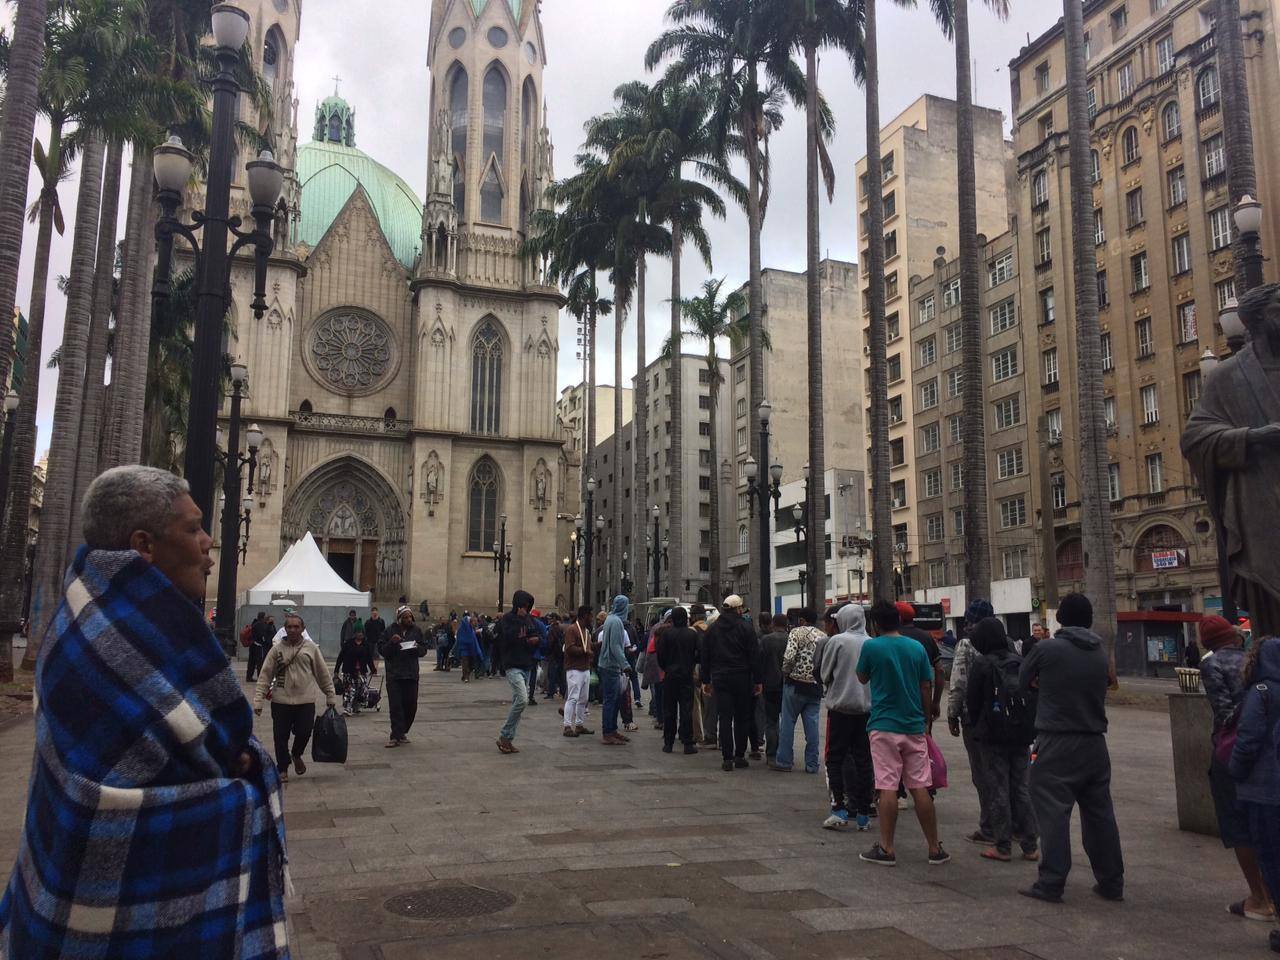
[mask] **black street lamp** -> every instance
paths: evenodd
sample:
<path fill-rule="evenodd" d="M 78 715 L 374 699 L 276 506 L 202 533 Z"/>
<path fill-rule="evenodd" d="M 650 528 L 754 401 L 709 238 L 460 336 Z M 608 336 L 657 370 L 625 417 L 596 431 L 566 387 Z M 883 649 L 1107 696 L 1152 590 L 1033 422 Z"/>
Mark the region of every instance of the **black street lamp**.
<path fill-rule="evenodd" d="M 807 606 L 807 596 L 806 587 L 808 575 L 808 570 L 802 567 L 798 574 L 801 598 L 800 603 L 801 607 Z"/>
<path fill-rule="evenodd" d="M 576 528 L 570 535 L 570 555 L 563 558 L 562 563 L 565 571 L 564 575 L 569 585 L 568 594 L 571 606 L 576 608 L 578 601 L 576 594 L 576 582 L 578 572 L 581 568 L 581 559 L 579 549 L 579 532 Z M 580 528 L 582 523 L 582 518 L 579 514 L 575 519 L 576 526 Z"/>
<path fill-rule="evenodd" d="M 230 200 L 240 88 L 233 73 L 250 28 L 249 14 L 229 3 L 217 3 L 211 11 L 217 73 L 213 79 L 213 113 L 205 211 L 193 211 L 191 226 L 177 220 L 177 211 L 191 177 L 192 156 L 175 136 L 154 152 L 155 175 L 162 214 L 155 227 L 159 250 L 152 299 L 161 301 L 169 296 L 174 235 L 184 237 L 198 261 L 198 300 L 184 471 L 194 501 L 202 509 L 206 530 L 212 525 L 216 423 L 222 367 L 222 328 L 229 304 L 230 268 L 238 251 L 252 245 L 255 264 L 254 316 L 259 319 L 266 313 L 265 295 L 267 263 L 274 246 L 271 229 L 283 183 L 283 172 L 268 150 L 246 165 L 255 229 L 241 230 L 241 218 L 230 216 Z M 203 230 L 203 245 L 196 240 L 198 230 Z M 228 249 L 229 236 L 237 238 Z"/>
<path fill-rule="evenodd" d="M 899 558 L 898 592 L 899 596 L 910 596 L 911 590 L 909 555 L 910 548 L 905 540 L 895 541 L 894 548 Z"/>
<path fill-rule="evenodd" d="M 580 524 L 580 530 L 585 537 L 584 548 L 584 557 L 585 571 L 583 575 L 583 585 L 584 603 L 594 607 L 592 588 L 594 533 L 594 525 L 591 518 L 594 514 L 594 494 L 597 485 L 594 476 L 589 476 L 587 482 L 587 504 L 585 525 Z"/>
<path fill-rule="evenodd" d="M 629 575 L 629 554 L 625 550 L 622 555 L 621 586 L 621 593 L 626 596 L 630 597 L 634 588 L 634 584 Z"/>
<path fill-rule="evenodd" d="M 744 473 L 748 482 L 749 517 L 756 519 L 758 506 L 760 553 L 758 560 L 759 572 L 760 609 L 768 609 L 772 591 L 770 573 L 770 499 L 776 512 L 780 499 L 780 482 L 783 472 L 782 464 L 769 462 L 769 423 L 773 406 L 768 401 L 763 399 L 758 408 L 761 430 L 760 443 L 761 463 L 768 464 L 768 478 L 760 477 L 759 473 L 760 465 L 749 455 L 744 464 Z"/>
<path fill-rule="evenodd" d="M 507 516 L 504 512 L 500 517 L 500 539 L 493 544 L 493 556 L 494 568 L 498 575 L 498 609 L 500 614 L 504 609 L 505 585 L 505 575 L 510 570 L 512 559 L 512 552 L 507 542 L 506 534 Z"/>
<path fill-rule="evenodd" d="M 1263 268 L 1264 259 L 1261 248 L 1260 236 L 1263 214 L 1261 203 L 1246 193 L 1238 202 L 1233 212 L 1234 221 L 1240 237 L 1242 250 L 1240 256 L 1245 289 L 1242 294 L 1263 285 L 1264 281 Z"/>
<path fill-rule="evenodd" d="M 20 403 L 19 394 L 11 388 L 4 398 L 3 405 L 5 414 L 2 447 L 0 447 L 0 513 L 7 507 L 9 476 L 12 459 L 14 436 L 14 426 L 17 410 Z"/>
<path fill-rule="evenodd" d="M 258 450 L 263 440 L 263 431 L 254 423 L 246 431 L 247 456 L 241 456 L 240 449 L 241 406 L 243 388 L 247 378 L 247 366 L 238 360 L 230 365 L 232 391 L 229 424 L 228 442 L 225 455 L 219 451 L 221 429 L 215 426 L 215 457 L 223 461 L 224 469 L 222 501 L 221 538 L 215 623 L 215 632 L 225 649 L 233 652 L 238 565 L 247 553 L 247 526 L 234 506 L 241 503 L 241 469 L 248 466 L 248 488 L 244 499 L 246 515 L 251 511 Z M 242 549 L 239 545 L 242 522 L 245 526 L 245 544 Z"/>
<path fill-rule="evenodd" d="M 660 518 L 661 512 L 659 506 L 655 504 L 651 509 L 651 513 L 653 520 L 653 535 L 646 535 L 646 553 L 647 561 L 651 562 L 653 579 L 652 597 L 657 598 L 660 594 L 661 571 L 664 564 L 669 565 L 669 539 L 662 537 L 660 531 Z"/>

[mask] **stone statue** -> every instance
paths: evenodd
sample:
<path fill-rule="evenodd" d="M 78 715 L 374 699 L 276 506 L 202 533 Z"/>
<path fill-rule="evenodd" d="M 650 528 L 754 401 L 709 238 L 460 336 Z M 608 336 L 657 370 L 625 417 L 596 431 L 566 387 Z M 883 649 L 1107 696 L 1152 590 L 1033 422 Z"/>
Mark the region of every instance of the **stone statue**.
<path fill-rule="evenodd" d="M 430 504 L 434 504 L 440 501 L 442 478 L 442 466 L 435 451 L 431 451 L 423 470 L 423 497 Z"/>
<path fill-rule="evenodd" d="M 264 495 L 270 493 L 274 467 L 274 452 L 269 445 L 270 441 L 265 441 L 259 457 L 255 487 L 257 492 Z"/>
<path fill-rule="evenodd" d="M 544 460 L 539 459 L 533 470 L 533 495 L 531 502 L 537 509 L 542 510 L 546 508 L 548 504 L 549 470 Z"/>
<path fill-rule="evenodd" d="M 451 119 L 448 109 L 438 110 L 433 132 L 433 142 L 435 146 L 435 155 L 432 162 L 430 193 L 443 195 L 452 198 L 454 170 L 451 155 Z"/>
<path fill-rule="evenodd" d="M 1209 375 L 1182 437 L 1182 450 L 1198 479 L 1224 545 L 1229 592 L 1241 610 L 1249 612 L 1255 636 L 1280 634 L 1280 464 L 1280 283 L 1251 290 L 1239 303 L 1239 312 L 1251 341 Z"/>

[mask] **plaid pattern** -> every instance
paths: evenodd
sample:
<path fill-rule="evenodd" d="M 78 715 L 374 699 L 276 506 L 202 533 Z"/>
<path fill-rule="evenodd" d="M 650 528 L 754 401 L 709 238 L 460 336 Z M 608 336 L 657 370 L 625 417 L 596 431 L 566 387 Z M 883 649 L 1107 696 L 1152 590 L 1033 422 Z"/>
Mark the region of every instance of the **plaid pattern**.
<path fill-rule="evenodd" d="M 65 594 L 42 649 L 37 670 L 37 737 L 22 846 L 0 908 L 0 957 L 12 960 L 181 957 L 188 960 L 288 958 L 283 897 L 288 884 L 279 778 L 273 762 L 252 734 L 252 712 L 200 610 L 137 553 L 82 550 L 67 575 Z M 261 772 L 248 780 L 231 774 L 244 749 L 257 755 Z"/>

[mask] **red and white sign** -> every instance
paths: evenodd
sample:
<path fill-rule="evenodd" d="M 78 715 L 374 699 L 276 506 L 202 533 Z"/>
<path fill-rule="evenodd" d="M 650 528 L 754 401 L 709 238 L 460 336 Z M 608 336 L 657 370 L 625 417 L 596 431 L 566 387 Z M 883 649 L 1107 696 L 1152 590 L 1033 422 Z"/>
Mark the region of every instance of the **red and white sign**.
<path fill-rule="evenodd" d="M 1172 569 L 1177 568 L 1180 564 L 1179 551 L 1175 550 L 1167 550 L 1163 551 L 1154 551 L 1151 555 L 1153 569 L 1157 570 Z"/>

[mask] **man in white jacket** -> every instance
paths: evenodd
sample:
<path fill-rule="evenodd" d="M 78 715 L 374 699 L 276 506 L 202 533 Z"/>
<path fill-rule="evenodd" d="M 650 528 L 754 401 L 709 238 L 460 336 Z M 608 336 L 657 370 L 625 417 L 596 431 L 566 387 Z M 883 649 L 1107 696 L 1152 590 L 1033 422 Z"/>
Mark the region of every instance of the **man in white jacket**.
<path fill-rule="evenodd" d="M 822 651 L 820 673 L 827 708 L 826 767 L 832 811 L 823 824 L 824 828 L 838 830 L 849 826 L 852 816 L 858 830 L 867 831 L 874 802 L 874 778 L 867 726 L 871 705 L 869 688 L 858 679 L 856 669 L 864 643 L 870 638 L 866 632 L 864 611 L 859 603 L 848 603 L 826 619 L 827 628 L 832 634 Z"/>

